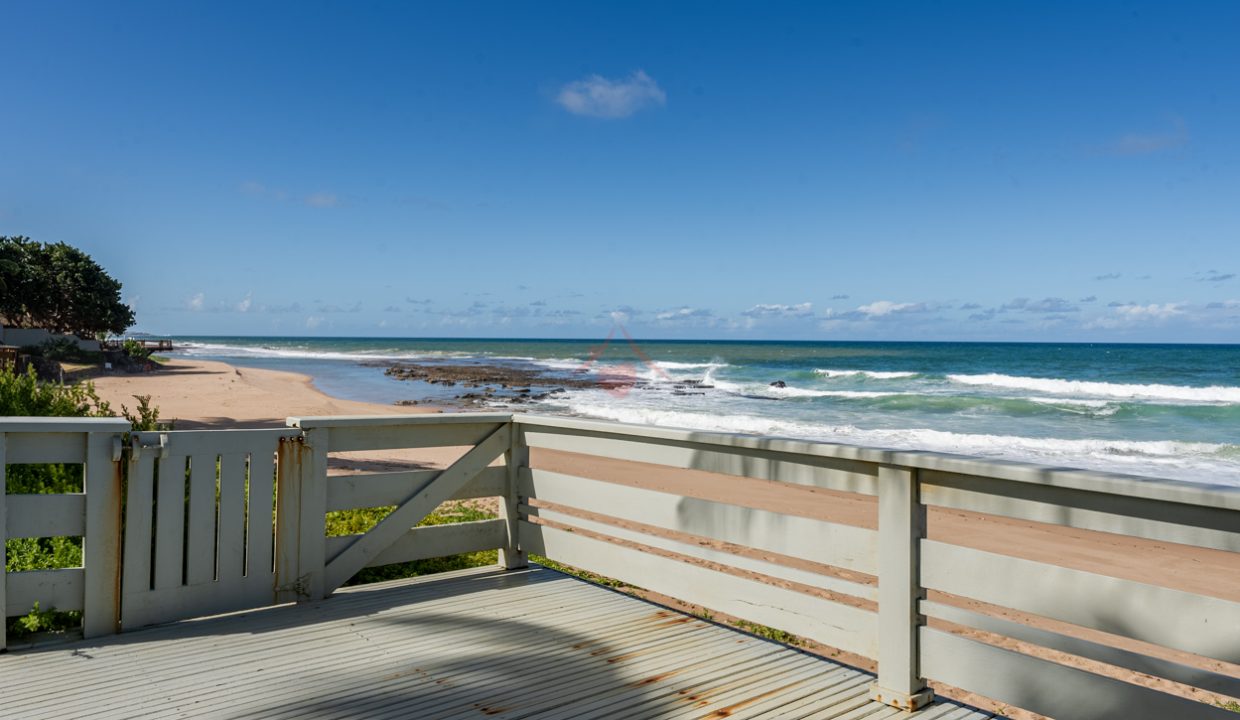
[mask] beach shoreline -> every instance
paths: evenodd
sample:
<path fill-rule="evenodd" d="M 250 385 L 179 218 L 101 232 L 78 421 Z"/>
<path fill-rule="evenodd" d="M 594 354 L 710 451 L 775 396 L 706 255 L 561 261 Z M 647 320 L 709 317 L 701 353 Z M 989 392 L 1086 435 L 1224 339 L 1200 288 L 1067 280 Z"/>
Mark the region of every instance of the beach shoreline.
<path fill-rule="evenodd" d="M 930 538 L 974 548 L 1240 602 L 1240 554 L 933 507 L 929 511 Z M 220 361 L 175 359 L 150 374 L 102 374 L 92 378 L 100 397 L 119 410 L 121 403 L 133 407 L 133 395 L 148 395 L 163 419 L 174 420 L 177 430 L 273 427 L 284 427 L 287 417 L 339 415 L 403 415 L 442 412 L 443 408 L 379 404 L 334 398 L 319 390 L 308 376 L 285 371 L 236 367 Z M 694 470 L 685 470 L 535 448 L 530 465 L 553 471 L 675 494 L 794 514 L 859 527 L 876 528 L 877 510 L 873 497 Z M 462 453 L 460 447 L 345 453 L 330 460 L 329 475 L 410 469 L 446 468 Z M 1224 673 L 1238 672 L 1235 667 L 1173 651 L 1162 651 L 1167 659 Z M 1025 616 L 1030 625 L 1076 634 L 1071 628 Z M 1121 679 L 1146 684 L 1149 679 L 1123 671 Z M 1105 634 L 1087 631 L 1081 637 L 1106 642 Z M 867 664 L 862 658 L 846 658 L 861 667 Z M 637 593 L 667 603 L 661 597 Z"/>
<path fill-rule="evenodd" d="M 445 412 L 445 407 L 390 405 L 334 398 L 318 389 L 309 376 L 286 371 L 237 367 L 221 361 L 174 359 L 150 373 L 101 375 L 92 378 L 99 396 L 118 410 L 121 404 L 133 407 L 135 395 L 149 395 L 162 420 L 172 420 L 178 430 L 284 427 L 288 417 L 347 415 L 407 415 Z M 931 507 L 931 535 L 955 543 L 1158 585 L 1240 601 L 1240 567 L 1236 566 L 1238 554 L 965 512 Z M 803 515 L 854 526 L 876 528 L 877 515 L 873 497 L 769 482 L 697 470 L 679 469 L 536 448 L 532 454 L 534 464 L 549 470 L 665 492 Z M 377 468 L 402 469 L 447 467 L 461 452 L 455 447 L 349 453 L 333 460 L 333 472 L 366 472 Z"/>
<path fill-rule="evenodd" d="M 442 408 L 427 406 L 387 405 L 332 397 L 316 387 L 311 376 L 288 371 L 240 367 L 216 360 L 174 358 L 145 373 L 94 373 L 84 378 L 93 382 L 99 396 L 117 410 L 123 405 L 132 408 L 138 395 L 149 395 L 151 404 L 160 411 L 161 420 L 174 421 L 176 429 L 205 429 L 283 427 L 287 417 L 335 415 L 397 415 L 442 412 Z"/>

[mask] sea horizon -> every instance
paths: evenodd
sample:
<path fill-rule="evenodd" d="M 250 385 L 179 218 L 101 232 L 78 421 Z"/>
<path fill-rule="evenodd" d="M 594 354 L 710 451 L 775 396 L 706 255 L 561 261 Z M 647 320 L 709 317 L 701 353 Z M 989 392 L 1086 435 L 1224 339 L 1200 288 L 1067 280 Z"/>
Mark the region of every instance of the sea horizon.
<path fill-rule="evenodd" d="M 1240 345 L 1211 343 L 1093 343 L 908 341 L 644 340 L 613 336 L 606 338 L 445 338 L 171 335 L 179 346 L 174 355 L 306 374 L 328 396 L 387 404 L 407 402 L 474 409 L 510 409 L 672 427 L 790 437 L 896 449 L 935 451 L 1182 480 L 1240 486 L 1240 446 L 1229 429 L 1240 423 Z M 541 374 L 528 402 L 513 402 L 496 395 L 473 399 L 464 387 L 390 378 L 383 371 L 398 363 L 436 366 L 491 365 Z M 547 394 L 563 377 L 596 378 L 604 382 Z"/>

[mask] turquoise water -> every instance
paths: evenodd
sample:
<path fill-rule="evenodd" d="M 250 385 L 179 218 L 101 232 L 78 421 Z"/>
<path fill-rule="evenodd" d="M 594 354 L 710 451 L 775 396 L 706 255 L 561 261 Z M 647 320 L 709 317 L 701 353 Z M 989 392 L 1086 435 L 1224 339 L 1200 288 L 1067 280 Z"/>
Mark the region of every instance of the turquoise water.
<path fill-rule="evenodd" d="M 340 397 L 386 403 L 404 399 L 435 400 L 461 391 L 392 380 L 368 362 L 402 359 L 463 363 L 483 361 L 537 366 L 553 372 L 608 379 L 612 388 L 574 389 L 523 409 L 648 424 L 819 439 L 872 446 L 934 450 L 1240 486 L 1240 346 L 1085 344 L 629 341 L 622 337 L 608 341 L 214 337 L 182 339 L 182 355 L 223 360 L 240 365 L 297 371 L 310 375 L 324 392 Z"/>

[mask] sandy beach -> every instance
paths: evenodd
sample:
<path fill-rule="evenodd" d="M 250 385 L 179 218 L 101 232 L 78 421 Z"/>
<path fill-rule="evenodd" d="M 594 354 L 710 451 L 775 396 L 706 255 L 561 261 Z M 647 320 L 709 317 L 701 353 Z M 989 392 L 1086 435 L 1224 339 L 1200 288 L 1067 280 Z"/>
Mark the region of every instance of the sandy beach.
<path fill-rule="evenodd" d="M 937 508 L 930 508 L 929 537 L 966 546 L 1232 600 L 1240 600 L 1240 554 L 1218 551 Z M 93 378 L 100 396 L 114 405 L 133 405 L 133 395 L 149 395 L 163 418 L 175 420 L 177 429 L 283 426 L 287 416 L 427 413 L 436 409 L 348 401 L 330 397 L 316 389 L 308 377 L 286 372 L 239 368 L 217 361 L 173 360 L 162 369 L 149 374 L 105 375 Z M 813 488 L 548 451 L 534 451 L 532 465 L 601 480 L 873 528 L 877 524 L 874 498 Z M 446 449 L 368 453 L 335 460 L 332 473 L 355 472 L 396 467 L 444 467 L 460 453 L 450 448 Z M 1240 668 L 1160 649 L 1158 655 L 1184 663 L 1235 675 Z M 1082 636 L 1134 649 L 1138 644 L 1091 632 L 1081 632 Z M 1044 627 L 1072 632 L 1070 628 L 1042 619 L 1023 616 L 1018 619 Z M 1144 684 L 1147 680 L 1122 670 L 1119 675 Z"/>
<path fill-rule="evenodd" d="M 118 408 L 123 405 L 133 408 L 136 395 L 149 395 L 153 406 L 159 408 L 162 419 L 175 421 L 176 429 L 283 427 L 286 418 L 292 416 L 402 414 L 436 412 L 433 408 L 374 404 L 333 398 L 316 389 L 309 377 L 295 373 L 235 367 L 226 363 L 204 360 L 172 359 L 153 372 L 136 374 L 118 373 L 91 377 L 101 398 Z"/>

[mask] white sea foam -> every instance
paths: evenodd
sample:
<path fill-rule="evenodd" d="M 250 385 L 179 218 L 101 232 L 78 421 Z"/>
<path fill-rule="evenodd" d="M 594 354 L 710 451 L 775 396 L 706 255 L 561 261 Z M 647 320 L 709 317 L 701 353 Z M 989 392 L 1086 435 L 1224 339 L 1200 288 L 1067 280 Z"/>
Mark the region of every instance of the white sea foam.
<path fill-rule="evenodd" d="M 863 377 L 877 379 L 901 379 L 915 377 L 920 374 L 916 372 L 889 371 L 848 370 L 814 369 L 815 373 L 829 378 L 844 377 Z"/>
<path fill-rule="evenodd" d="M 775 399 L 820 397 L 857 398 L 871 398 L 889 396 L 900 394 L 895 392 L 832 390 L 822 390 L 802 388 L 789 385 L 782 387 L 764 384 L 745 384 L 709 378 L 706 382 L 712 385 L 718 390 L 738 395 Z"/>
<path fill-rule="evenodd" d="M 668 410 L 654 407 L 583 400 L 569 402 L 566 409 L 575 414 L 623 422 L 725 432 L 802 438 L 877 447 L 944 452 L 1157 476 L 1240 486 L 1240 445 L 1190 442 L 1039 438 L 1003 435 L 953 433 L 925 428 L 891 429 L 863 429 L 850 425 L 820 425 L 739 414 L 715 414 Z"/>
<path fill-rule="evenodd" d="M 536 365 L 555 370 L 599 370 L 600 366 L 596 363 L 589 363 L 585 360 L 568 358 L 543 358 L 521 357 L 500 357 L 490 359 L 498 359 L 524 361 Z"/>
<path fill-rule="evenodd" d="M 1093 408 L 1102 408 L 1111 405 L 1111 401 L 1105 400 L 1098 400 L 1071 398 L 1055 398 L 1051 397 L 1031 396 L 1033 397 L 1013 398 L 1010 399 L 1021 399 L 1032 402 L 1041 404 L 1058 405 L 1069 405 Z"/>
<path fill-rule="evenodd" d="M 994 373 L 974 375 L 955 374 L 947 376 L 948 380 L 958 384 L 1028 390 L 1056 395 L 1078 395 L 1135 400 L 1144 400 L 1197 403 L 1240 403 L 1240 387 L 1222 386 L 1197 387 L 1154 384 L 1126 384 L 1046 378 L 1011 376 Z"/>
<path fill-rule="evenodd" d="M 872 398 L 890 396 L 900 394 L 893 392 L 861 391 L 829 390 L 817 390 L 801 388 L 790 386 L 781 387 L 775 386 L 753 386 L 743 390 L 744 394 L 780 398 L 818 397 L 859 398 Z"/>
<path fill-rule="evenodd" d="M 654 361 L 653 365 L 661 369 L 670 370 L 703 369 L 715 369 L 729 366 L 728 363 L 718 361 L 706 362 L 689 362 L 667 361 Z"/>

